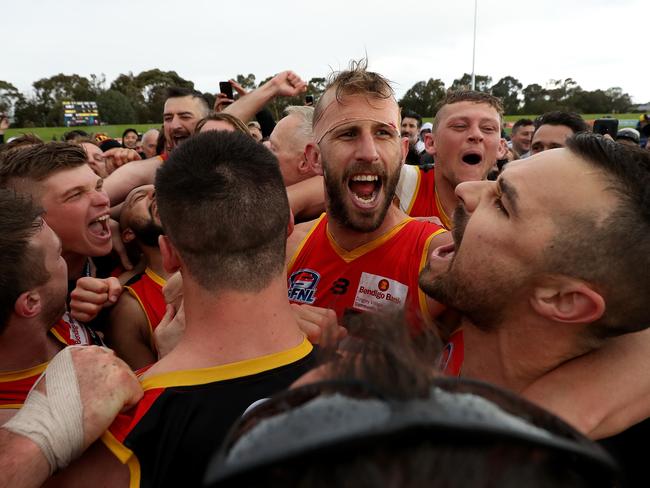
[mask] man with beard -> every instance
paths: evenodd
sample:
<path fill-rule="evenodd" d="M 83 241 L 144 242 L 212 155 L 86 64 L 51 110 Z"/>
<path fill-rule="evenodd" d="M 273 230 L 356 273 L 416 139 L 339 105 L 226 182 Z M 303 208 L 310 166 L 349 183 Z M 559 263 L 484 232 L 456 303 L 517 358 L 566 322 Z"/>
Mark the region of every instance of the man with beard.
<path fill-rule="evenodd" d="M 472 91 L 457 91 L 448 93 L 440 103 L 434 120 L 431 134 L 425 134 L 426 151 L 435 159 L 435 168 L 424 169 L 413 166 L 403 166 L 397 190 L 397 195 L 401 209 L 412 217 L 433 217 L 447 229 L 451 228 L 451 221 L 449 217 L 458 203 L 454 190 L 460 182 L 484 180 L 499 157 L 501 120 L 503 109 L 499 99 L 489 94 Z"/>
<path fill-rule="evenodd" d="M 70 318 L 66 312 L 67 278 L 67 267 L 62 255 L 62 242 L 44 220 L 40 209 L 33 204 L 30 197 L 5 189 L 0 191 L 0 254 L 3 258 L 0 286 L 0 425 L 12 416 L 23 404 L 29 391 L 52 357 L 68 344 L 101 344 L 100 339 L 90 331 Z"/>
<path fill-rule="evenodd" d="M 637 373 L 644 371 L 648 355 L 647 331 L 631 334 L 650 326 L 650 308 L 647 303 L 650 287 L 647 271 L 650 267 L 650 217 L 647 206 L 650 184 L 650 154 L 589 134 L 582 134 L 566 140 L 567 148 L 546 151 L 521 162 L 512 162 L 496 182 L 462 183 L 456 190 L 461 203 L 455 214 L 454 244 L 434 250 L 419 282 L 427 294 L 461 312 L 462 319 L 448 349 L 448 372 L 482 379 L 534 398 L 544 383 L 543 403 L 597 439 L 610 436 L 647 417 L 647 385 Z M 604 408 L 613 413 L 605 430 L 597 425 Z M 638 453 L 628 452 L 621 458 L 626 464 L 638 462 Z"/>
<path fill-rule="evenodd" d="M 165 314 L 166 306 L 162 289 L 169 275 L 164 269 L 157 238 L 164 233 L 155 216 L 155 198 L 153 184 L 135 188 L 126 198 L 120 215 L 120 226 L 122 241 L 128 246 L 134 246 L 141 254 L 145 270 L 129 280 L 124 288 L 127 293 L 123 293 L 111 311 L 109 319 L 109 327 L 106 333 L 107 343 L 115 350 L 117 354 L 135 370 L 139 369 L 156 361 L 157 357 L 153 339 L 153 332 Z"/>
<path fill-rule="evenodd" d="M 324 175 L 327 212 L 316 221 L 298 225 L 288 241 L 288 258 L 289 299 L 294 302 L 334 309 L 340 321 L 347 310 L 358 312 L 404 309 L 411 325 L 418 327 L 430 321 L 430 308 L 418 287 L 417 276 L 425 261 L 428 249 L 449 241 L 444 231 L 437 225 L 412 220 L 391 203 L 408 148 L 408 141 L 400 136 L 399 108 L 389 84 L 381 75 L 366 71 L 365 62 L 361 62 L 335 76 L 315 107 L 313 127 L 314 141 L 306 146 L 307 158 L 317 174 Z"/>

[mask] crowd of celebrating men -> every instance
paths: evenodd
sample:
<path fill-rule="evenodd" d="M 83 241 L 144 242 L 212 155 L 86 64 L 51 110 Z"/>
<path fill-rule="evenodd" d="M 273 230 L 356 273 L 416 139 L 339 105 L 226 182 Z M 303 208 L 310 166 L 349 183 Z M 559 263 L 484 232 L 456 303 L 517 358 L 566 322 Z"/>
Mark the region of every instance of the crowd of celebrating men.
<path fill-rule="evenodd" d="M 50 486 L 641 486 L 648 483 L 643 448 L 650 415 L 650 376 L 645 373 L 650 354 L 650 153 L 632 128 L 609 137 L 594 134 L 580 115 L 556 111 L 515 122 L 509 140 L 504 139 L 502 102 L 491 95 L 469 90 L 447 92 L 430 124 L 399 107 L 389 82 L 361 61 L 334 75 L 317 103 L 291 107 L 277 123 L 265 107 L 276 97 L 301 95 L 307 86 L 297 74 L 286 70 L 249 94 L 233 81 L 238 100 L 218 96 L 212 108 L 198 91 L 170 88 L 160 131 L 125 131 L 119 144 L 76 132 L 63 142 L 45 142 L 27 134 L 0 145 L 0 422 L 0 486 Z"/>

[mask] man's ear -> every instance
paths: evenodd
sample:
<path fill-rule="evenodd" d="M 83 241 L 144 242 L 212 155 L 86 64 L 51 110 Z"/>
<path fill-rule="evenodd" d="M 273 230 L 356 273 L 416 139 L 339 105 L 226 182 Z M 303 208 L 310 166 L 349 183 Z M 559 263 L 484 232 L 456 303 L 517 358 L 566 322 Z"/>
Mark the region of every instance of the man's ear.
<path fill-rule="evenodd" d="M 169 273 L 173 273 L 179 270 L 181 265 L 181 260 L 179 255 L 177 251 L 167 236 L 161 235 L 159 238 L 159 246 L 161 254 L 164 270 Z"/>
<path fill-rule="evenodd" d="M 312 142 L 307 144 L 305 148 L 305 156 L 308 164 L 312 171 L 317 175 L 323 175 L 323 171 L 321 159 L 320 150 L 316 144 Z"/>
<path fill-rule="evenodd" d="M 135 235 L 135 234 L 131 228 L 126 228 L 126 229 L 122 231 L 121 236 L 122 242 L 127 243 L 128 243 L 134 240 L 136 236 Z"/>
<path fill-rule="evenodd" d="M 424 136 L 425 149 L 427 153 L 433 156 L 435 155 L 435 138 L 433 133 L 426 133 Z"/>
<path fill-rule="evenodd" d="M 39 292 L 33 290 L 29 290 L 19 295 L 14 304 L 14 312 L 19 316 L 23 318 L 32 318 L 40 314 L 42 310 L 42 298 Z"/>
<path fill-rule="evenodd" d="M 409 147 L 409 143 L 408 138 L 404 137 L 403 136 L 400 140 L 402 155 L 401 163 L 404 164 L 406 160 L 407 154 L 408 156 Z"/>
<path fill-rule="evenodd" d="M 298 173 L 302 175 L 312 172 L 313 172 L 313 170 L 307 158 L 307 153 L 305 148 L 302 153 L 300 157 L 300 159 L 297 166 Z"/>
<path fill-rule="evenodd" d="M 605 312 L 606 306 L 604 298 L 585 282 L 571 278 L 561 277 L 556 277 L 535 288 L 533 295 L 530 300 L 531 305 L 538 314 L 548 319 L 556 322 L 580 324 L 588 324 L 599 320 Z"/>

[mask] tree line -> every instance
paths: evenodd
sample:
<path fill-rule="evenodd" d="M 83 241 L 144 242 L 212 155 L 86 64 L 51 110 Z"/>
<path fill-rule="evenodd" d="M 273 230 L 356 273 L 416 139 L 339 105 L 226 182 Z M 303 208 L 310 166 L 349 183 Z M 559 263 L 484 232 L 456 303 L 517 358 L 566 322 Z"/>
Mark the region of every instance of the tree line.
<path fill-rule="evenodd" d="M 75 74 L 70 75 L 60 74 L 38 80 L 32 84 L 33 93 L 25 96 L 11 82 L 0 80 L 0 112 L 12 114 L 16 127 L 63 126 L 63 101 L 96 101 L 101 120 L 109 124 L 161 123 L 166 89 L 170 86 L 194 88 L 194 83 L 179 76 L 176 72 L 153 69 L 136 74 L 121 74 L 108 85 L 104 74 L 86 77 Z M 627 113 L 633 106 L 630 96 L 619 87 L 589 91 L 583 89 L 571 78 L 552 80 L 544 87 L 538 84 L 531 84 L 525 87 L 513 76 L 505 76 L 492 85 L 492 78 L 485 75 L 476 75 L 475 84 L 477 90 L 490 93 L 502 99 L 506 114 L 539 114 L 551 110 L 564 110 L 582 113 Z M 433 116 L 437 104 L 449 89 L 468 88 L 472 77 L 466 73 L 448 87 L 439 79 L 432 78 L 426 81 L 419 81 L 409 88 L 399 102 L 402 107 L 416 112 L 425 117 Z M 288 99 L 282 98 L 274 100 L 269 107 L 278 119 L 287 105 L 303 104 L 302 96 Z M 318 98 L 325 90 L 326 78 L 316 77 L 309 80 L 306 93 Z M 258 83 L 254 74 L 238 74 L 235 78 L 245 89 L 253 89 L 265 83 L 270 77 Z M 203 93 L 210 104 L 214 102 L 214 93 Z"/>

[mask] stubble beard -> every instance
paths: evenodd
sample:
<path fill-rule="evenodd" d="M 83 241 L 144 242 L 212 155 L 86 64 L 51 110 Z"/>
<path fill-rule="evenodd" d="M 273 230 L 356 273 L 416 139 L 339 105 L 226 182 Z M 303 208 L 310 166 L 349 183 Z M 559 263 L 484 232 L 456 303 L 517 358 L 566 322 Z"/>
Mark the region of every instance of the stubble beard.
<path fill-rule="evenodd" d="M 333 219 L 343 226 L 357 232 L 366 233 L 375 231 L 382 225 L 394 197 L 400 174 L 399 168 L 390 175 L 383 170 L 379 173 L 382 180 L 382 186 L 379 191 L 383 193 L 384 200 L 379 207 L 371 213 L 363 215 L 360 210 L 354 215 L 352 205 L 346 205 L 348 176 L 358 171 L 354 166 L 347 169 L 342 176 L 342 181 L 337 180 L 327 169 L 328 164 L 323 162 L 324 172 L 323 172 L 328 200 L 327 208 L 329 217 Z"/>

